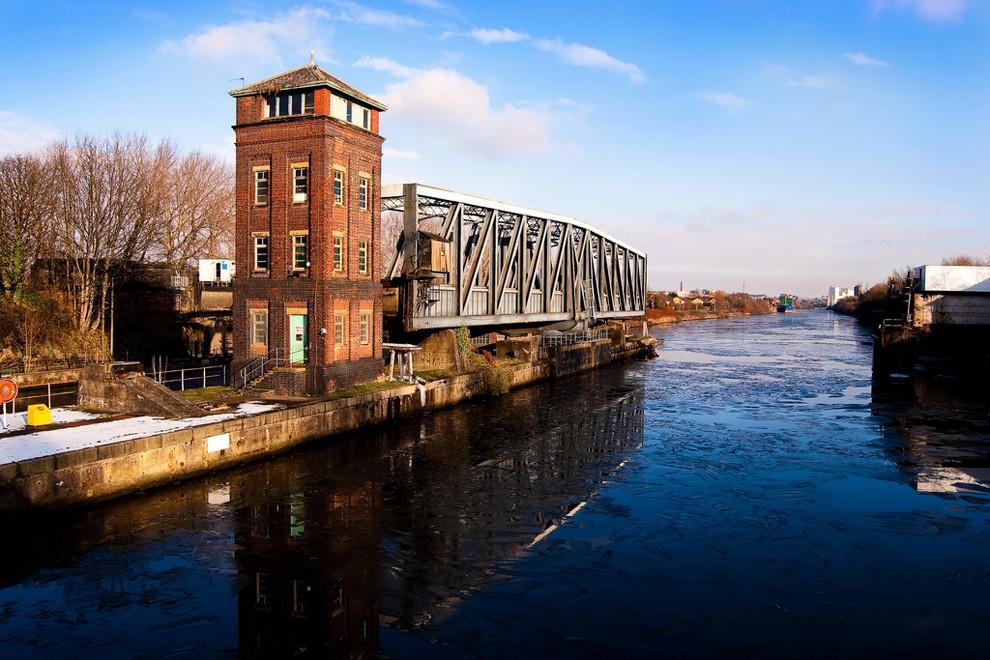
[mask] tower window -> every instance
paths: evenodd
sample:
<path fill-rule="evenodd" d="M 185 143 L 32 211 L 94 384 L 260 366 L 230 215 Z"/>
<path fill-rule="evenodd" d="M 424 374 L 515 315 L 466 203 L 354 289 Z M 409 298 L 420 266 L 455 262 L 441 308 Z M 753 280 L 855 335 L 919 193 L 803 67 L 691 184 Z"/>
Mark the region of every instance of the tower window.
<path fill-rule="evenodd" d="M 359 193 L 358 200 L 360 209 L 365 210 L 368 208 L 369 178 L 364 177 L 359 177 Z"/>
<path fill-rule="evenodd" d="M 346 118 L 347 122 L 353 123 L 353 104 L 349 99 L 346 103 Z"/>
<path fill-rule="evenodd" d="M 259 169 L 254 171 L 255 179 L 255 205 L 267 205 L 269 201 L 269 169 Z"/>
<path fill-rule="evenodd" d="M 251 342 L 256 345 L 267 346 L 268 342 L 268 310 L 252 310 L 251 315 Z"/>
<path fill-rule="evenodd" d="M 293 270 L 297 271 L 306 270 L 308 267 L 308 234 L 295 234 L 292 236 L 293 258 Z"/>
<path fill-rule="evenodd" d="M 344 185 L 345 179 L 345 174 L 343 170 L 335 169 L 334 172 L 333 187 L 334 203 L 337 205 L 344 205 L 344 201 L 345 189 Z"/>
<path fill-rule="evenodd" d="M 297 91 L 270 95 L 266 97 L 265 114 L 266 118 L 307 114 L 312 114 L 314 110 L 314 96 L 313 91 Z"/>
<path fill-rule="evenodd" d="M 307 201 L 308 183 L 308 166 L 293 166 L 293 203 L 302 203 Z"/>
<path fill-rule="evenodd" d="M 343 246 L 344 237 L 338 233 L 333 236 L 333 267 L 334 271 L 341 272 L 344 270 L 344 244 Z"/>
<path fill-rule="evenodd" d="M 366 108 L 363 111 L 363 128 L 368 129 L 370 128 L 370 110 Z"/>
<path fill-rule="evenodd" d="M 360 314 L 359 339 L 361 345 L 366 345 L 370 344 L 370 336 L 371 316 L 370 312 L 362 311 Z"/>
<path fill-rule="evenodd" d="M 368 271 L 368 245 L 367 241 L 359 241 L 358 260 L 358 269 L 359 273 L 366 274 Z"/>
<path fill-rule="evenodd" d="M 267 234 L 254 235 L 254 271 L 267 271 L 269 267 L 269 238 Z"/>
<path fill-rule="evenodd" d="M 342 347 L 346 344 L 347 338 L 347 313 L 343 311 L 338 311 L 334 313 L 334 345 L 338 347 Z"/>

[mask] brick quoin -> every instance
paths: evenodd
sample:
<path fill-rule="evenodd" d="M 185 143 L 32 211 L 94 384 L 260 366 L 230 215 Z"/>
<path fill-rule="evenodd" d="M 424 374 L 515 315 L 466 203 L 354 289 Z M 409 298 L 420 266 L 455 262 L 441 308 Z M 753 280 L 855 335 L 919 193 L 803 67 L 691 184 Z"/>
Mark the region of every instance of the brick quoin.
<path fill-rule="evenodd" d="M 318 393 L 370 380 L 382 372 L 382 317 L 380 208 L 382 137 L 377 134 L 379 113 L 386 107 L 311 64 L 231 92 L 236 99 L 236 191 L 235 258 L 238 266 L 233 285 L 234 374 L 252 358 L 278 348 L 289 355 L 289 313 L 307 313 L 309 347 L 307 363 L 296 365 L 294 375 L 276 379 L 285 390 Z M 312 92 L 312 107 L 306 114 L 266 117 L 267 100 L 272 94 Z M 292 232 L 308 232 L 308 270 L 292 272 Z M 293 203 L 292 165 L 307 162 L 309 169 L 307 202 Z M 268 310 L 268 347 L 251 343 L 251 309 Z M 265 272 L 254 271 L 254 236 L 264 231 L 269 235 L 269 269 Z M 269 202 L 265 205 L 255 205 L 255 169 L 259 167 L 269 167 Z M 335 345 L 334 311 L 346 311 L 349 325 L 344 346 Z M 345 249 L 344 272 L 333 271 L 333 237 L 335 232 L 343 235 Z M 333 195 L 333 173 L 336 166 L 345 170 L 345 204 L 335 205 Z M 337 104 L 353 101 L 356 124 L 331 115 L 332 96 Z M 367 210 L 359 209 L 359 176 L 370 175 Z M 370 344 L 360 344 L 360 312 L 370 312 Z M 368 273 L 359 273 L 359 242 L 368 242 Z M 370 109 L 369 130 L 362 128 L 364 108 Z"/>

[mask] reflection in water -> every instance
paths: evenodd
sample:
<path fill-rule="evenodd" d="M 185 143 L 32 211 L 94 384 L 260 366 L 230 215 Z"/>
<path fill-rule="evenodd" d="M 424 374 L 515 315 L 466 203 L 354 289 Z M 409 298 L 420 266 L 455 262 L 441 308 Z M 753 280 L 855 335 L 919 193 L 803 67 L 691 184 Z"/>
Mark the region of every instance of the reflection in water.
<path fill-rule="evenodd" d="M 984 480 L 990 436 L 986 405 L 925 392 L 900 398 L 872 385 L 869 333 L 851 320 L 820 311 L 663 327 L 666 350 L 659 359 L 581 376 L 355 436 L 90 510 L 39 521 L 0 548 L 0 657 L 309 657 L 698 657 L 972 656 L 985 653 L 982 632 L 989 617 L 990 496 Z"/>
<path fill-rule="evenodd" d="M 884 381 L 873 384 L 873 413 L 891 419 L 888 428 L 891 445 L 888 450 L 905 473 L 911 476 L 913 485 L 919 492 L 948 494 L 955 493 L 983 497 L 990 493 L 990 417 L 984 393 L 975 391 L 954 380 L 927 377 L 917 373 L 911 379 L 894 384 Z"/>
<path fill-rule="evenodd" d="M 239 646 L 242 657 L 369 657 L 380 652 L 380 625 L 405 632 L 442 619 L 475 591 L 497 580 L 505 564 L 523 556 L 535 538 L 589 498 L 628 453 L 643 444 L 642 388 L 616 369 L 544 387 L 524 390 L 498 400 L 445 411 L 389 429 L 370 432 L 136 498 L 44 521 L 25 536 L 26 544 L 6 552 L 0 601 L 12 603 L 0 624 L 0 650 L 22 651 L 33 646 L 48 654 L 105 648 L 107 634 L 125 655 L 144 649 L 170 648 L 173 637 L 185 640 L 178 654 L 212 652 Z M 63 588 L 94 570 L 113 579 L 60 594 L 59 611 L 99 611 L 110 598 L 117 610 L 100 617 L 106 626 L 74 625 L 60 614 L 61 635 L 51 625 L 31 626 L 32 603 L 48 611 L 53 603 L 33 601 L 29 592 L 40 581 Z M 131 589 L 136 581 L 161 582 L 162 571 L 170 572 L 168 592 Z M 184 587 L 203 601 L 180 604 Z"/>

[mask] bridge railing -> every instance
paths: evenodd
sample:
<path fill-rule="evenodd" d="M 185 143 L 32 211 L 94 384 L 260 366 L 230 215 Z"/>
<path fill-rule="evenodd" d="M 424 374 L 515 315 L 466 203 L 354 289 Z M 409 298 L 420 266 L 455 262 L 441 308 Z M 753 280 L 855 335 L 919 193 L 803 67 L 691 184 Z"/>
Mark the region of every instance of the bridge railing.
<path fill-rule="evenodd" d="M 382 214 L 401 214 L 403 227 L 385 278 L 415 284 L 401 288 L 399 315 L 407 331 L 483 325 L 491 326 L 604 318 L 635 318 L 645 313 L 647 255 L 594 227 L 572 218 L 419 184 L 386 185 L 382 193 Z"/>

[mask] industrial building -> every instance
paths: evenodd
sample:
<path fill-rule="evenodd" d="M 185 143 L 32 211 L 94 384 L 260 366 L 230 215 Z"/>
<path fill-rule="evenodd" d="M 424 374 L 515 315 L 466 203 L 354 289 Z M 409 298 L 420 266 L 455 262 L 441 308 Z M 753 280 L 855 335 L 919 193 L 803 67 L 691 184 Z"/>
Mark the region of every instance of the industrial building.
<path fill-rule="evenodd" d="M 381 371 L 380 196 L 382 137 L 378 134 L 379 114 L 387 107 L 329 74 L 312 63 L 232 91 L 236 104 L 236 261 L 240 266 L 233 286 L 234 370 L 251 374 L 254 363 L 277 367 L 257 369 L 257 375 L 274 382 L 266 383 L 292 392 L 323 392 L 375 377 Z"/>

